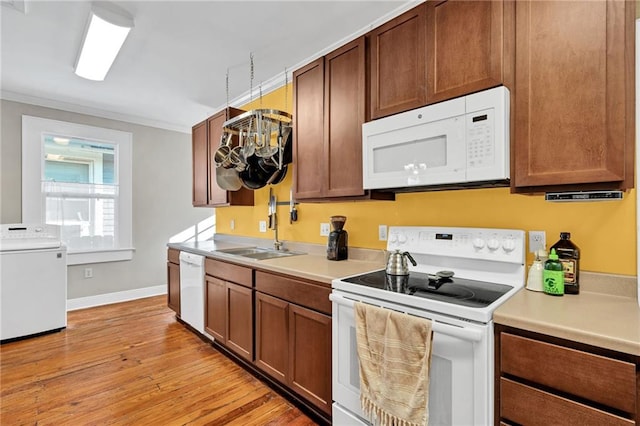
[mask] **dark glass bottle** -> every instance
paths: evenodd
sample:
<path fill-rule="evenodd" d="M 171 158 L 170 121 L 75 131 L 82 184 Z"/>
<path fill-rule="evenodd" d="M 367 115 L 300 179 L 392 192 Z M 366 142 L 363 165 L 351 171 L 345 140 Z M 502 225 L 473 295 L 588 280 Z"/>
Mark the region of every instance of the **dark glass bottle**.
<path fill-rule="evenodd" d="M 580 286 L 579 283 L 579 278 L 580 266 L 579 268 L 580 250 L 570 239 L 571 235 L 569 232 L 560 232 L 560 239 L 551 248 L 555 249 L 558 256 L 563 265 L 564 275 L 564 290 L 566 294 L 578 294 Z"/>

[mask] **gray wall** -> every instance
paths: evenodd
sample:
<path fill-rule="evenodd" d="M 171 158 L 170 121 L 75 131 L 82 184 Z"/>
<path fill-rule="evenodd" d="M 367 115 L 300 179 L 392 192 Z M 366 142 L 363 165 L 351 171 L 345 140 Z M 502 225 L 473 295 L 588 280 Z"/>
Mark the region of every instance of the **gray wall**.
<path fill-rule="evenodd" d="M 21 223 L 21 115 L 28 115 L 131 132 L 133 136 L 133 244 L 136 250 L 132 261 L 114 262 L 72 266 L 68 267 L 68 299 L 77 298 L 166 284 L 166 245 L 170 237 L 214 214 L 214 210 L 206 208 L 193 208 L 191 204 L 191 136 L 187 134 L 26 104 L 2 100 L 0 106 L 1 127 L 0 136 L 0 223 Z M 84 267 L 93 267 L 93 278 L 84 279 Z"/>

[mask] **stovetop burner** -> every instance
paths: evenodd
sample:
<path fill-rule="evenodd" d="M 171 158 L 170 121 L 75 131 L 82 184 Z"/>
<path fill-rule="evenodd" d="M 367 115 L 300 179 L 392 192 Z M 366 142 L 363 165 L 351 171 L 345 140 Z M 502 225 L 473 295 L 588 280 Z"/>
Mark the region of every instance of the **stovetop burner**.
<path fill-rule="evenodd" d="M 341 280 L 343 281 L 398 293 L 402 293 L 414 296 L 432 299 L 470 307 L 484 307 L 488 306 L 510 290 L 511 286 L 465 279 L 457 277 L 434 279 L 432 275 L 412 271 L 409 276 L 399 276 L 387 275 L 384 270 L 373 272 Z"/>

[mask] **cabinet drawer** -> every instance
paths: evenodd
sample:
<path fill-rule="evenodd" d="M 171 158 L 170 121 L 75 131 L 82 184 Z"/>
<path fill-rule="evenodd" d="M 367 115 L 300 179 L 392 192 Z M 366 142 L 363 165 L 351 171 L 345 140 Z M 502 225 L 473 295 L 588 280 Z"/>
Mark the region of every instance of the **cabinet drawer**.
<path fill-rule="evenodd" d="M 219 261 L 208 258 L 205 261 L 205 270 L 206 274 L 212 276 L 228 281 L 248 287 L 253 287 L 252 278 L 252 269 L 237 265 Z"/>
<path fill-rule="evenodd" d="M 170 248 L 168 248 L 167 252 L 167 256 L 168 262 L 178 264 L 180 263 L 179 254 L 180 256 L 180 251 L 176 249 Z"/>
<path fill-rule="evenodd" d="M 634 364 L 527 338 L 506 333 L 501 333 L 501 370 L 503 374 L 510 374 L 570 394 L 574 395 L 630 413 L 636 413 L 636 370 Z"/>
<path fill-rule="evenodd" d="M 529 426 L 542 425 L 540 426 L 567 424 L 585 426 L 597 426 L 606 425 L 611 426 L 626 425 L 635 425 L 634 421 L 617 416 L 525 385 L 513 381 L 505 378 L 500 378 L 500 415 L 503 419 Z"/>
<path fill-rule="evenodd" d="M 329 299 L 329 295 L 332 290 L 328 287 L 273 274 L 267 273 L 260 271 L 256 271 L 256 290 L 314 310 L 318 311 L 331 315 L 331 303 Z"/>

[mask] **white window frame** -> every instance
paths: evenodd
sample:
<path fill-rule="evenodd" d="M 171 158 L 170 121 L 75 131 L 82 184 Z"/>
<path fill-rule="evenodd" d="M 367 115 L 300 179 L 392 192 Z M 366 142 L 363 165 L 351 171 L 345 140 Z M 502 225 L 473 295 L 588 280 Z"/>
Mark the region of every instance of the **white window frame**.
<path fill-rule="evenodd" d="M 55 134 L 68 136 L 76 138 L 108 142 L 117 145 L 119 169 L 118 236 L 119 247 L 112 249 L 84 250 L 80 251 L 69 251 L 67 257 L 68 265 L 132 260 L 134 249 L 132 241 L 132 134 L 128 132 L 30 116 L 22 115 L 22 223 L 44 223 L 44 206 L 42 188 L 42 182 L 44 170 L 44 134 Z"/>

